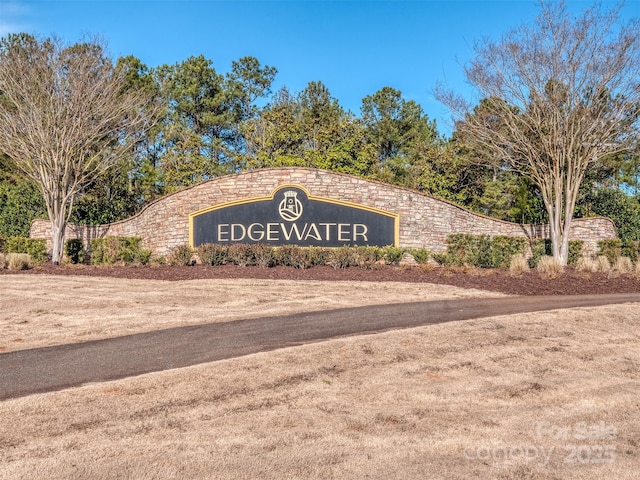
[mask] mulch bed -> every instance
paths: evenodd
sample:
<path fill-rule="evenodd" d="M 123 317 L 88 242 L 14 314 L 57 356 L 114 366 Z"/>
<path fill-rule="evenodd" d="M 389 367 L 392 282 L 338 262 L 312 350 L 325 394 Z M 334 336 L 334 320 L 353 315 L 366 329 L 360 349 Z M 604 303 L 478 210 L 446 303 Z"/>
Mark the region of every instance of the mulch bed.
<path fill-rule="evenodd" d="M 276 267 L 272 268 L 225 266 L 129 266 L 99 266 L 78 265 L 58 266 L 48 263 L 33 269 L 19 272 L 0 269 L 0 274 L 16 274 L 35 275 L 40 274 L 92 276 L 173 281 L 185 280 L 242 278 L 267 279 L 343 281 L 402 282 L 418 282 L 451 285 L 466 288 L 474 288 L 517 295 L 560 295 L 585 294 L 640 293 L 640 278 L 632 275 L 624 275 L 614 276 L 602 273 L 590 273 L 580 272 L 568 267 L 562 275 L 551 279 L 542 277 L 535 269 L 518 276 L 512 276 L 505 270 L 462 268 L 377 266 L 373 269 L 362 269 L 358 268 L 336 269 L 326 266 L 315 267 L 303 270 L 290 267 Z"/>

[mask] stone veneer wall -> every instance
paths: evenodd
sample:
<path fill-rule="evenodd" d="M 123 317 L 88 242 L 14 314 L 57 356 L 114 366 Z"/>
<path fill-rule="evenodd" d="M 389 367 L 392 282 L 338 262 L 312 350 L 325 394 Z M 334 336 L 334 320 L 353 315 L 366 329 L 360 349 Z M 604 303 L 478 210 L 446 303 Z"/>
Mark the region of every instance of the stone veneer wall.
<path fill-rule="evenodd" d="M 87 246 L 92 238 L 107 236 L 131 236 L 142 237 L 144 246 L 159 255 L 168 255 L 175 247 L 189 243 L 189 213 L 219 204 L 246 198 L 270 195 L 273 190 L 282 184 L 295 184 L 303 186 L 313 195 L 353 202 L 399 214 L 400 218 L 400 247 L 422 247 L 435 251 L 445 251 L 447 236 L 454 233 L 465 233 L 477 235 L 500 235 L 536 238 L 548 237 L 548 227 L 544 225 L 522 225 L 501 221 L 471 212 L 453 204 L 408 189 L 338 173 L 308 168 L 276 168 L 256 170 L 217 178 L 192 186 L 151 203 L 136 215 L 126 220 L 107 225 L 91 226 L 68 225 L 66 238 L 81 238 Z M 614 238 L 618 235 L 611 219 L 599 217 L 573 220 L 570 238 L 585 241 L 585 253 L 596 252 L 598 240 Z M 49 221 L 35 220 L 31 227 L 31 238 L 47 238 L 51 249 L 51 227 Z"/>

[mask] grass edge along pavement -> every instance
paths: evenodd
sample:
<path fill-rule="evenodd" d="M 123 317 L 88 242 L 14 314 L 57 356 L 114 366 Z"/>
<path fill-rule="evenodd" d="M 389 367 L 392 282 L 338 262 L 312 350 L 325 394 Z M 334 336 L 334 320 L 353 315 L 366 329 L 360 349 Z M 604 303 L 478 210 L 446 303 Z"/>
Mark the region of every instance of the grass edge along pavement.
<path fill-rule="evenodd" d="M 226 323 L 173 328 L 109 339 L 0 354 L 0 400 L 82 385 L 86 383 L 112 380 L 151 372 L 183 367 L 330 339 L 440 323 L 528 312 L 635 302 L 640 302 L 640 294 L 619 294 L 614 295 L 544 296 L 449 300 L 343 309 L 237 321 Z"/>

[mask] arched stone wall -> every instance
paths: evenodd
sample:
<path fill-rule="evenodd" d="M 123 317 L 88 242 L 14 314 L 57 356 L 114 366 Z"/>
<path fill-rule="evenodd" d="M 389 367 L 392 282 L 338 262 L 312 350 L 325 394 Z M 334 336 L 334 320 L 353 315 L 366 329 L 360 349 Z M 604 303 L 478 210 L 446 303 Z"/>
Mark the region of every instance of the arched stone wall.
<path fill-rule="evenodd" d="M 220 204 L 269 195 L 282 184 L 300 185 L 316 196 L 354 203 L 399 215 L 399 245 L 406 247 L 422 247 L 435 251 L 445 251 L 447 236 L 454 233 L 467 233 L 477 235 L 501 235 L 540 238 L 548 237 L 548 227 L 544 225 L 523 225 L 506 222 L 480 215 L 453 204 L 428 196 L 412 190 L 335 172 L 306 168 L 276 168 L 255 170 L 217 178 L 189 187 L 151 203 L 135 216 L 113 224 L 93 226 L 68 225 L 67 238 L 82 238 L 87 244 L 93 238 L 108 236 L 131 236 L 142 237 L 144 246 L 159 255 L 169 254 L 176 246 L 189 244 L 189 214 Z M 599 217 L 574 220 L 570 238 L 584 240 L 586 252 L 595 252 L 599 240 L 614 238 L 618 235 L 611 219 Z M 31 226 L 31 237 L 51 239 L 50 222 L 36 219 Z"/>

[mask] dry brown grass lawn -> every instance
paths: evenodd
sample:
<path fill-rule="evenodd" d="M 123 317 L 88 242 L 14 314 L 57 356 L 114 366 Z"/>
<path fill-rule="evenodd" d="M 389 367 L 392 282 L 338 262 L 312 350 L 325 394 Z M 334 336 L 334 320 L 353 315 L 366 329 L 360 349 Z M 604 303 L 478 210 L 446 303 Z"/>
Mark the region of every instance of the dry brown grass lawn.
<path fill-rule="evenodd" d="M 405 283 L 339 282 L 270 280 L 196 280 L 176 282 L 89 277 L 2 275 L 0 279 L 0 352 L 60 344 L 81 342 L 165 328 L 203 323 L 232 321 L 239 319 L 358 306 L 470 297 L 499 297 L 503 294 L 440 285 Z"/>
<path fill-rule="evenodd" d="M 640 465 L 640 316 L 636 304 L 490 318 L 331 341 L 181 369 L 0 402 L 0 479 L 329 479 L 602 479 L 635 479 Z"/>

